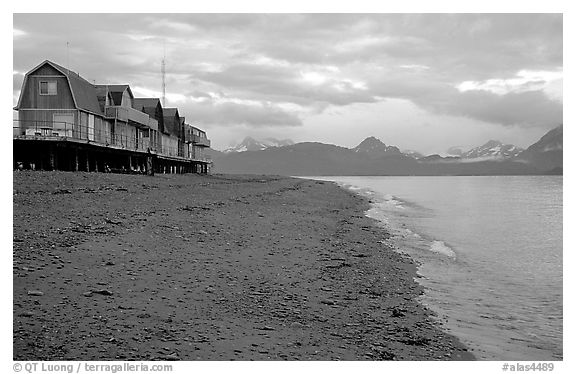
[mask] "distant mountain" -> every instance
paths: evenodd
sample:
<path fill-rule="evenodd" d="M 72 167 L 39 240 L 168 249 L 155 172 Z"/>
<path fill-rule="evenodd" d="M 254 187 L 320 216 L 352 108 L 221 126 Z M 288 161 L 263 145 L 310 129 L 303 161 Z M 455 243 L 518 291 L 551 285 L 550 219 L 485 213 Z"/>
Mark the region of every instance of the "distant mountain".
<path fill-rule="evenodd" d="M 547 132 L 539 141 L 538 141 L 519 154 L 516 159 L 533 165 L 542 171 L 547 173 L 558 174 L 562 174 L 563 164 L 563 124 Z"/>
<path fill-rule="evenodd" d="M 457 162 L 461 161 L 461 157 L 455 156 L 448 156 L 444 157 L 437 154 L 432 154 L 434 155 L 429 155 L 418 159 L 419 162 L 426 162 L 430 163 L 441 162 Z"/>
<path fill-rule="evenodd" d="M 461 153 L 461 157 L 465 159 L 503 159 L 515 157 L 519 155 L 523 150 L 523 149 L 515 146 L 511 144 L 504 144 L 499 141 L 495 140 L 491 140 L 486 143 L 478 147 L 472 149 L 466 152 Z"/>
<path fill-rule="evenodd" d="M 311 175 L 403 175 L 418 167 L 417 161 L 400 153 L 396 156 L 383 154 L 377 157 L 378 152 L 374 152 L 369 149 L 356 151 L 356 150 L 333 145 L 313 142 L 305 142 L 288 146 L 268 148 L 262 151 L 253 152 L 227 153 L 219 160 L 219 165 L 215 165 L 215 171 L 223 173 L 250 174 Z"/>
<path fill-rule="evenodd" d="M 518 162 L 514 159 L 484 159 L 480 158 L 465 162 L 458 157 L 442 157 L 437 155 L 428 156 L 417 160 L 399 151 L 397 147 L 386 145 L 377 139 L 372 137 L 366 139 L 353 149 L 315 142 L 308 142 L 279 147 L 269 147 L 260 151 L 227 153 L 223 153 L 214 160 L 214 171 L 220 173 L 245 174 L 262 174 L 324 176 L 329 175 L 502 175 L 537 174 L 541 172 L 524 161 Z"/>
<path fill-rule="evenodd" d="M 411 150 L 402 150 L 401 152 L 407 156 L 415 159 L 419 159 L 425 157 L 423 154 L 417 151 Z"/>
<path fill-rule="evenodd" d="M 452 146 L 454 147 L 450 147 L 446 152 L 448 155 L 453 156 L 460 156 L 465 152 L 463 148 L 464 147 L 458 146 Z"/>
<path fill-rule="evenodd" d="M 352 150 L 357 153 L 362 153 L 376 158 L 380 157 L 395 156 L 402 156 L 403 154 L 398 147 L 392 146 L 388 146 L 378 139 L 374 137 L 368 137 Z"/>
<path fill-rule="evenodd" d="M 294 144 L 293 140 L 288 139 L 280 140 L 273 138 L 268 138 L 260 140 L 257 140 L 251 137 L 246 137 L 241 143 L 233 147 L 224 150 L 224 153 L 240 152 L 253 151 L 260 151 L 272 147 L 278 147 L 290 145 Z"/>

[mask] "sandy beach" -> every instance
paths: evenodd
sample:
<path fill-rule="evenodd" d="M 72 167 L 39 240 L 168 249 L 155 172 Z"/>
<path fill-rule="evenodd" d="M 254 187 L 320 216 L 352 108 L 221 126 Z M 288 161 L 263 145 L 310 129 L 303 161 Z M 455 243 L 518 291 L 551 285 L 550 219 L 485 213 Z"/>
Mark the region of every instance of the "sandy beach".
<path fill-rule="evenodd" d="M 13 215 L 13 335 L 14 360 L 470 360 L 474 359 L 461 342 L 445 332 L 417 299 L 424 290 L 415 282 L 416 266 L 412 260 L 395 252 L 385 244 L 388 234 L 364 215 L 369 202 L 328 182 L 268 176 L 132 175 L 56 172 L 13 172 Z"/>

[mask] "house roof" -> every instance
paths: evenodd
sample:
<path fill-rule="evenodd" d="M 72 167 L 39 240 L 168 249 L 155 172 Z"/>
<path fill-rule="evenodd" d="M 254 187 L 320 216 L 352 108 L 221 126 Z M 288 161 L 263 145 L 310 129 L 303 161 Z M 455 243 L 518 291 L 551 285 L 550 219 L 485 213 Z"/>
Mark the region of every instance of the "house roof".
<path fill-rule="evenodd" d="M 138 110 L 142 110 L 142 108 L 156 108 L 159 103 L 160 105 L 160 99 L 158 98 L 134 98 L 133 103 L 133 107 Z"/>
<path fill-rule="evenodd" d="M 179 118 L 178 108 L 164 108 L 163 113 L 164 111 L 164 117 L 175 117 L 177 114 Z"/>
<path fill-rule="evenodd" d="M 164 126 L 164 130 L 172 135 L 180 137 L 181 135 L 181 124 L 179 114 L 177 108 L 163 108 Z"/>
<path fill-rule="evenodd" d="M 127 84 L 110 84 L 108 85 L 103 85 L 101 86 L 106 86 L 110 92 L 118 92 L 123 93 L 126 89 L 130 89 L 129 85 Z"/>
<path fill-rule="evenodd" d="M 77 108 L 81 109 L 102 115 L 102 111 L 98 102 L 96 90 L 93 84 L 82 78 L 79 74 L 48 60 L 45 61 L 26 74 L 28 75 L 42 66 L 49 64 L 54 68 L 67 77 L 75 104 Z"/>
<path fill-rule="evenodd" d="M 101 90 L 105 90 L 109 94 L 112 101 L 113 105 L 122 105 L 122 98 L 125 91 L 128 91 L 132 99 L 133 97 L 132 92 L 128 84 L 108 84 L 104 85 L 94 85 L 99 93 Z"/>
<path fill-rule="evenodd" d="M 104 112 L 105 108 L 104 110 L 107 100 L 106 100 L 108 97 L 108 102 L 110 102 L 113 100 L 111 96 L 109 91 L 106 88 L 106 86 L 98 85 L 95 87 L 98 101 L 102 112 Z"/>

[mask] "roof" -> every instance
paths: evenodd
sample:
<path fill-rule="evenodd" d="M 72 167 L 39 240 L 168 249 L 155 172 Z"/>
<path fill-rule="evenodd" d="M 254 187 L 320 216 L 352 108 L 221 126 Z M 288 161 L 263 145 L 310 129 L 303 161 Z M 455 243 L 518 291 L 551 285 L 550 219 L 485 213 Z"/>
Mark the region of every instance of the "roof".
<path fill-rule="evenodd" d="M 98 102 L 103 113 L 106 103 L 106 101 L 107 96 L 111 102 L 112 98 L 110 94 L 110 93 L 106 88 L 106 86 L 101 85 L 97 85 L 95 86 Z"/>
<path fill-rule="evenodd" d="M 118 92 L 122 93 L 127 89 L 129 89 L 129 85 L 127 84 L 110 84 L 108 85 L 98 85 L 101 86 L 106 86 L 110 92 Z"/>
<path fill-rule="evenodd" d="M 31 73 L 46 64 L 49 64 L 61 73 L 67 77 L 75 104 L 77 108 L 92 112 L 96 114 L 103 114 L 98 102 L 96 90 L 93 84 L 82 78 L 79 74 L 48 60 L 46 60 L 30 71 L 27 75 Z"/>
<path fill-rule="evenodd" d="M 179 117 L 178 109 L 176 108 L 164 108 L 163 113 L 164 113 L 164 117 L 175 117 L 177 114 Z"/>
<path fill-rule="evenodd" d="M 181 124 L 179 114 L 177 108 L 163 108 L 164 126 L 164 130 L 172 135 L 180 137 L 181 135 Z"/>
<path fill-rule="evenodd" d="M 128 84 L 105 84 L 101 85 L 94 85 L 98 91 L 104 90 L 108 92 L 112 100 L 113 105 L 122 105 L 122 98 L 125 91 L 127 90 L 132 98 L 133 98 L 132 92 Z"/>
<path fill-rule="evenodd" d="M 159 103 L 160 105 L 160 99 L 158 98 L 134 98 L 133 103 L 133 104 L 134 109 L 140 110 L 143 108 L 156 108 Z"/>

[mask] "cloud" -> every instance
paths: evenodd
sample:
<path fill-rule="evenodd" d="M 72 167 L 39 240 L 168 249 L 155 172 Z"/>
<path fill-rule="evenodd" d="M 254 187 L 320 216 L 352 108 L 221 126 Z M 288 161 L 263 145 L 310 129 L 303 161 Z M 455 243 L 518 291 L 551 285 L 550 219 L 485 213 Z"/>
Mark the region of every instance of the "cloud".
<path fill-rule="evenodd" d="M 455 94 L 451 100 L 429 104 L 434 110 L 454 115 L 460 115 L 481 120 L 490 123 L 495 123 L 510 126 L 514 125 L 547 127 L 553 124 L 562 124 L 563 108 L 562 103 L 551 99 L 541 91 L 513 92 L 501 95 L 479 90 Z"/>
<path fill-rule="evenodd" d="M 529 71 L 523 70 L 518 72 L 514 78 L 502 79 L 491 79 L 483 81 L 465 81 L 456 86 L 461 91 L 482 90 L 501 95 L 513 92 L 518 92 L 546 90 L 551 83 L 564 79 L 562 71 Z"/>
<path fill-rule="evenodd" d="M 306 106 L 325 103 L 336 105 L 346 105 L 361 102 L 374 102 L 375 100 L 371 95 L 367 94 L 363 83 L 359 81 L 341 78 L 330 67 L 321 67 L 316 72 L 312 66 L 307 69 L 298 66 L 268 65 L 249 63 L 240 63 L 231 65 L 220 71 L 214 72 L 200 72 L 193 74 L 196 83 L 201 82 L 207 82 L 234 91 L 237 95 L 247 98 L 253 98 L 278 102 L 288 102 Z"/>
<path fill-rule="evenodd" d="M 301 126 L 302 122 L 297 116 L 272 105 L 250 105 L 230 102 L 218 103 L 211 101 L 188 103 L 180 105 L 183 112 L 191 115 L 190 124 L 199 123 L 203 125 L 243 125 L 262 128 L 262 127 Z"/>
<path fill-rule="evenodd" d="M 209 123 L 242 123 L 253 127 L 299 126 L 306 122 L 306 115 L 332 107 L 342 108 L 361 103 L 373 104 L 391 97 L 407 100 L 431 112 L 471 118 L 503 125 L 546 126 L 562 117 L 563 20 L 561 14 L 14 14 L 14 70 L 27 71 L 45 59 L 51 59 L 78 72 L 88 80 L 100 83 L 127 83 L 151 92 L 161 91 L 160 61 L 166 50 L 167 90 L 170 98 L 178 98 L 176 105 L 186 108 L 186 117 Z M 554 79 L 538 76 L 520 76 L 520 72 L 556 72 Z M 20 89 L 21 78 L 14 76 L 14 93 Z"/>

